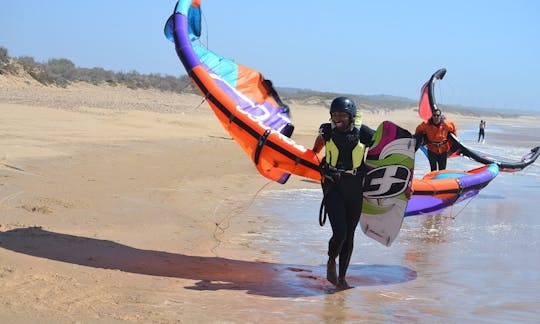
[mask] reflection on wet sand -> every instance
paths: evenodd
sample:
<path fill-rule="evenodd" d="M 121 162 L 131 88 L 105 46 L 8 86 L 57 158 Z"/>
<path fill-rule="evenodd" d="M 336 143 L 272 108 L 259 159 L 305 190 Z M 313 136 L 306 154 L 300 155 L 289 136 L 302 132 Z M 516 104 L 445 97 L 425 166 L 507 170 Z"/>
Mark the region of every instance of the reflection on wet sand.
<path fill-rule="evenodd" d="M 425 217 L 422 223 L 422 235 L 418 238 L 424 243 L 443 243 L 446 241 L 445 237 L 445 233 L 444 222 L 447 218 L 441 213 L 439 213 L 431 216 Z"/>
<path fill-rule="evenodd" d="M 347 320 L 347 316 L 346 311 L 347 307 L 346 306 L 347 295 L 344 293 L 339 294 L 325 296 L 324 303 L 324 309 L 321 315 L 322 319 L 325 323 L 342 323 Z"/>

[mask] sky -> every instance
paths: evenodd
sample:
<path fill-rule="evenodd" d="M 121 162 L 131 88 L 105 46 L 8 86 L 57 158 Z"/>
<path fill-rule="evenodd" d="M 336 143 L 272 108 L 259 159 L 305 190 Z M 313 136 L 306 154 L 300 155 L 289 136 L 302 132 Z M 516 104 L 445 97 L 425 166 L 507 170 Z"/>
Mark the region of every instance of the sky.
<path fill-rule="evenodd" d="M 540 88 L 537 79 L 540 74 L 540 0 L 459 0 L 447 1 L 395 0 L 361 1 L 355 0 L 311 1 L 269 0 L 203 0 L 203 42 L 213 51 L 244 65 L 257 69 L 277 87 L 289 87 L 346 94 L 399 96 L 417 100 L 423 83 L 439 68 L 447 68 L 446 78 L 436 84 L 437 103 L 508 110 L 540 110 Z M 186 74 L 175 52 L 174 45 L 163 36 L 163 25 L 177 2 L 173 0 L 104 0 L 84 1 L 62 0 L 2 0 L 0 15 L 0 46 L 7 48 L 11 57 L 30 56 L 40 63 L 55 58 L 67 58 L 79 67 L 99 67 L 117 72 L 155 73 L 178 76 Z"/>

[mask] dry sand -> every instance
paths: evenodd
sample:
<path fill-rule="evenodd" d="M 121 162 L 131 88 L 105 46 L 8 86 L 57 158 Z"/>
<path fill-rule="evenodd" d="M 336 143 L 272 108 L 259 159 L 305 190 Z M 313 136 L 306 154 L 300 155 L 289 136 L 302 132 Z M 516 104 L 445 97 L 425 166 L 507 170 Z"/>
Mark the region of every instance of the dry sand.
<path fill-rule="evenodd" d="M 43 87 L 28 80 L 12 79 L 0 75 L 0 309 L 0 323 L 53 322 L 268 322 L 287 319 L 293 297 L 269 297 L 271 293 L 252 293 L 256 291 L 278 289 L 270 279 L 276 270 L 267 264 L 274 261 L 271 248 L 255 249 L 250 244 L 250 236 L 263 234 L 276 221 L 249 213 L 249 207 L 259 190 L 300 188 L 319 188 L 318 184 L 293 176 L 286 185 L 271 183 L 257 173 L 250 160 L 221 127 L 208 106 L 197 96 L 82 84 L 63 89 Z M 292 108 L 296 129 L 294 140 L 311 148 L 319 124 L 329 118 L 326 108 L 295 104 Z M 372 127 L 384 120 L 392 120 L 412 131 L 419 120 L 412 108 L 407 110 L 364 114 L 364 121 Z M 477 123 L 480 118 L 449 115 L 458 124 Z"/>

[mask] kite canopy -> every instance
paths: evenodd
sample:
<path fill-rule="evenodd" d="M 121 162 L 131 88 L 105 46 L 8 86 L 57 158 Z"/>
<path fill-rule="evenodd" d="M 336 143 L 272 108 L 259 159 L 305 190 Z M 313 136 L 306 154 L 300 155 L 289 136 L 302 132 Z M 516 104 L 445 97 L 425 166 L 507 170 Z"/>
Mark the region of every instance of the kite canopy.
<path fill-rule="evenodd" d="M 200 44 L 199 39 L 201 35 L 201 1 L 189 0 L 180 0 L 176 5 L 173 13 L 165 24 L 164 32 L 167 38 L 174 42 L 177 54 L 193 83 L 204 97 L 224 128 L 250 157 L 257 169 L 263 176 L 280 183 L 285 183 L 291 174 L 320 181 L 319 158 L 315 152 L 295 142 L 291 138 L 294 128 L 291 121 L 289 107 L 283 103 L 273 85 L 259 72 L 216 54 Z M 376 133 L 375 142 L 383 145 L 374 145 L 368 152 L 367 165 L 374 169 L 366 179 L 372 179 L 373 187 L 367 187 L 365 193 L 376 192 L 388 185 L 405 184 L 406 191 L 393 193 L 394 197 L 403 203 L 398 204 L 401 211 L 393 227 L 399 230 L 406 207 L 408 216 L 443 208 L 463 199 L 470 197 L 493 178 L 498 171 L 497 165 L 486 167 L 478 172 L 473 170 L 466 173 L 453 174 L 453 179 L 444 180 L 453 184 L 449 191 L 442 195 L 439 186 L 426 188 L 426 182 L 440 181 L 435 179 L 412 180 L 412 207 L 406 206 L 411 191 L 410 181 L 414 167 L 414 145 L 408 132 L 397 132 L 400 128 L 385 121 L 379 129 L 386 129 L 384 140 Z M 442 79 L 446 70 L 442 69 L 437 71 L 423 88 L 423 96 L 420 110 L 424 111 L 428 107 L 431 118 L 431 107 L 436 107 L 432 92 L 434 80 Z M 371 221 L 384 214 L 387 206 L 379 205 L 387 197 L 367 199 L 366 206 L 371 208 L 370 212 L 363 211 L 361 215 L 369 215 Z M 396 176 L 383 177 L 387 173 L 380 170 L 403 170 L 410 169 L 408 181 Z M 383 244 L 389 245 L 397 233 L 386 231 L 387 237 Z M 476 179 L 480 174 L 483 180 L 470 186 L 466 185 L 470 179 Z M 402 168 L 393 167 L 398 158 Z M 376 150 L 385 146 L 384 154 Z M 386 155 L 392 150 L 397 150 L 394 155 Z M 391 165 L 378 165 L 388 160 Z M 368 223 L 364 217 L 364 222 L 374 226 L 374 222 Z M 410 158 L 406 153 L 412 150 Z M 387 230 L 386 224 L 380 229 Z M 401 177 L 407 173 L 400 172 Z M 376 228 L 370 227 L 370 232 Z M 388 130 L 395 130 L 394 134 Z"/>
<path fill-rule="evenodd" d="M 520 170 L 535 162 L 540 155 L 540 146 L 535 147 L 530 150 L 530 152 L 526 153 L 520 161 L 506 161 L 493 157 L 488 156 L 487 154 L 468 148 L 466 145 L 459 141 L 455 135 L 449 133 L 449 137 L 451 157 L 464 156 L 483 164 L 496 164 L 501 172 L 515 172 Z M 421 89 L 421 94 L 418 111 L 421 118 L 425 121 L 431 118 L 433 112 L 437 107 L 434 92 L 434 85 L 437 80 L 442 80 L 446 73 L 446 69 L 441 68 L 432 75 L 429 80 L 425 82 Z M 426 154 L 428 153 L 424 150 L 423 150 Z"/>
<path fill-rule="evenodd" d="M 434 87 L 436 80 L 442 80 L 446 73 L 446 68 L 441 68 L 434 73 L 427 82 L 425 82 L 421 89 L 421 94 L 419 102 L 419 109 L 418 111 L 420 118 L 427 122 L 432 116 L 433 111 L 437 109 L 436 101 L 434 94 Z"/>
<path fill-rule="evenodd" d="M 499 169 L 496 164 L 491 164 L 467 171 L 446 170 L 434 171 L 427 174 L 421 179 L 416 179 L 413 183 L 413 194 L 407 205 L 405 216 L 410 216 L 428 214 L 437 211 L 474 196 L 498 175 Z"/>
<path fill-rule="evenodd" d="M 531 149 L 518 161 L 505 161 L 501 159 L 489 156 L 484 153 L 471 149 L 464 145 L 457 137 L 450 133 L 451 150 L 453 154 L 467 157 L 480 163 L 487 164 L 496 164 L 502 172 L 514 172 L 519 171 L 534 163 L 540 155 L 540 146 L 537 146 Z"/>
<path fill-rule="evenodd" d="M 288 106 L 282 102 L 271 81 L 264 78 L 260 72 L 234 62 L 215 53 L 200 45 L 198 41 L 201 34 L 201 1 L 181 0 L 176 4 L 173 15 L 167 21 L 164 31 L 167 38 L 175 43 L 177 53 L 189 76 L 201 93 L 206 99 L 223 126 L 250 157 L 261 174 L 270 179 L 284 184 L 292 173 L 313 179 L 320 179 L 318 158 L 314 152 L 296 143 L 290 138 L 294 129 L 290 118 Z"/>

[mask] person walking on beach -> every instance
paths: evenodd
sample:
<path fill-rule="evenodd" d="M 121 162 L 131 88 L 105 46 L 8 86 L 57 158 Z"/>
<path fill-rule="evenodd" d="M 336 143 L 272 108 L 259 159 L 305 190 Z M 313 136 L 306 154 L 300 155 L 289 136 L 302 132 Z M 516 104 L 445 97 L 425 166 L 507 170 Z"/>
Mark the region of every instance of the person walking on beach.
<path fill-rule="evenodd" d="M 354 236 L 360 217 L 362 206 L 363 183 L 365 174 L 364 160 L 366 147 L 372 146 L 372 137 L 375 131 L 367 126 L 361 125 L 361 121 L 357 119 L 357 109 L 354 101 L 346 97 L 337 97 L 332 102 L 330 108 L 330 123 L 323 123 L 319 129 L 319 134 L 315 141 L 313 149 L 317 154 L 325 147 L 325 157 L 321 163 L 322 185 L 324 198 L 322 202 L 331 224 L 332 234 L 328 244 L 327 279 L 339 289 L 345 289 L 350 288 L 345 278 L 353 250 Z M 336 274 L 336 260 L 339 256 L 339 272 Z"/>
<path fill-rule="evenodd" d="M 449 153 L 450 147 L 447 137 L 451 133 L 457 136 L 457 130 L 455 124 L 449 119 L 445 117 L 439 109 L 434 109 L 432 116 L 426 123 L 425 121 L 418 125 L 415 132 L 415 136 L 416 140 L 419 145 L 425 144 L 428 151 L 427 155 L 430 165 L 431 171 L 446 169 L 447 159 Z"/>
<path fill-rule="evenodd" d="M 481 120 L 479 126 L 478 141 L 476 142 L 480 142 L 480 139 L 484 140 L 485 133 L 485 129 L 486 123 L 484 120 Z"/>

